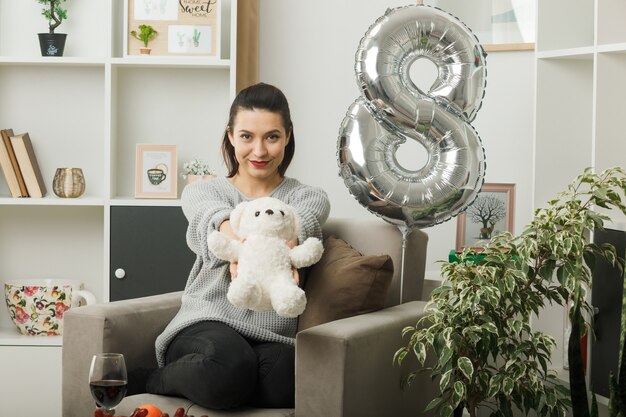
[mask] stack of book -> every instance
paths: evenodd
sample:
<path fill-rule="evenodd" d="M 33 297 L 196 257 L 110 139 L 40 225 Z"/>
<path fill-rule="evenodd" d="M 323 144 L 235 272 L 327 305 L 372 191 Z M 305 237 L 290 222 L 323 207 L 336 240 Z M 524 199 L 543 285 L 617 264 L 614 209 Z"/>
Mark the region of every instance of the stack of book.
<path fill-rule="evenodd" d="M 42 198 L 46 193 L 46 189 L 28 133 L 15 135 L 12 129 L 4 129 L 0 131 L 0 166 L 6 179 L 10 193 L 14 198 L 25 197 Z"/>

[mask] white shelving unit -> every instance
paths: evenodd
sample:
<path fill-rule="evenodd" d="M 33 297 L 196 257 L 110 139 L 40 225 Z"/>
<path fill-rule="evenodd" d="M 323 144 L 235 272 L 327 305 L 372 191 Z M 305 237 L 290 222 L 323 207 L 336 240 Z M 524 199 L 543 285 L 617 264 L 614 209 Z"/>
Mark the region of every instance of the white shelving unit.
<path fill-rule="evenodd" d="M 598 172 L 613 166 L 626 166 L 626 134 L 624 130 L 623 98 L 626 94 L 626 27 L 623 23 L 623 17 L 626 13 L 626 0 L 586 0 L 575 5 L 565 0 L 546 1 L 537 1 L 536 85 L 535 156 L 534 207 L 542 207 L 587 167 L 593 167 Z M 563 327 L 565 318 L 563 308 L 555 307 L 541 313 L 549 317 L 563 317 L 563 322 L 556 320 L 535 321 L 535 328 L 555 336 L 558 348 L 554 354 L 552 364 L 559 369 L 563 363 Z M 626 217 L 613 211 L 611 215 L 615 223 L 624 223 Z"/>
<path fill-rule="evenodd" d="M 626 2 L 622 0 L 587 0 L 573 8 L 566 0 L 556 0 L 547 2 L 537 2 L 537 45 L 536 62 L 537 80 L 536 103 L 536 147 L 535 207 L 541 206 L 561 190 L 586 167 L 593 166 L 597 172 L 612 166 L 626 166 L 626 140 L 620 136 L 623 131 L 623 98 L 626 93 L 626 83 L 623 76 L 626 66 L 626 29 L 621 18 L 626 12 Z M 614 221 L 624 221 L 623 216 L 618 216 Z"/>
<path fill-rule="evenodd" d="M 236 91 L 237 21 L 237 0 L 222 0 L 220 29 L 221 56 L 217 58 L 160 56 L 141 56 L 123 57 L 124 2 L 120 0 L 67 1 L 68 19 L 55 31 L 68 34 L 64 57 L 40 57 L 37 33 L 47 31 L 47 23 L 40 13 L 41 7 L 36 1 L 0 0 L 0 128 L 12 128 L 16 133 L 29 132 L 48 191 L 43 199 L 11 199 L 6 182 L 0 179 L 0 281 L 34 278 L 61 278 L 82 280 L 99 301 L 109 301 L 110 207 L 115 206 L 178 206 L 179 200 L 134 199 L 135 144 L 140 143 L 177 144 L 178 164 L 194 158 L 201 158 L 217 169 L 222 167 L 219 148 L 230 105 Z M 60 415 L 61 390 L 60 365 L 62 337 L 21 337 L 8 317 L 7 308 L 0 307 L 0 372 L 6 376 L 19 371 L 24 384 L 11 384 L 0 391 L 0 402 L 6 415 Z M 59 199 L 52 193 L 52 178 L 57 167 L 81 167 L 86 178 L 86 193 L 78 199 Z M 46 393 L 37 392 L 37 402 L 32 396 L 32 379 L 46 380 Z M 30 367 L 34 354 L 40 363 L 57 363 L 49 368 Z M 178 196 L 184 186 L 179 175 Z"/>

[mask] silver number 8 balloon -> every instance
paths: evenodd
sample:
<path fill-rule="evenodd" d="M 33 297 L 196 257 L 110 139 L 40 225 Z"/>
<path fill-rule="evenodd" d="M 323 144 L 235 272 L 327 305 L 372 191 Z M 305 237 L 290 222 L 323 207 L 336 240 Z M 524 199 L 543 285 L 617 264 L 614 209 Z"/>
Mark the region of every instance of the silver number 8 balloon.
<path fill-rule="evenodd" d="M 421 5 L 411 5 L 388 10 L 368 29 L 357 49 L 355 71 L 362 94 L 350 107 L 340 127 L 338 143 L 338 161 L 343 182 L 361 205 L 387 221 L 398 226 L 405 237 L 414 227 L 423 228 L 447 221 L 465 209 L 474 201 L 483 184 L 485 167 L 484 151 L 480 138 L 470 123 L 480 108 L 486 85 L 486 54 L 473 33 L 457 18 L 439 9 Z M 399 146 L 407 141 L 415 141 L 426 149 L 428 156 L 427 164 L 416 170 L 409 170 L 399 164 L 396 156 Z M 438 75 L 429 92 L 422 92 L 410 78 L 409 68 L 419 58 L 430 59 L 438 68 Z"/>

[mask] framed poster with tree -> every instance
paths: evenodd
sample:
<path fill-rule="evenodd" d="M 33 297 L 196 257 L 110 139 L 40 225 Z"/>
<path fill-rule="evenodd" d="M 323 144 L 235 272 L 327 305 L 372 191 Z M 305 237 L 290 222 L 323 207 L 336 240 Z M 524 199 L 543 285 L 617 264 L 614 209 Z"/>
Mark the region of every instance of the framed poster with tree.
<path fill-rule="evenodd" d="M 475 201 L 465 211 L 457 216 L 456 252 L 460 252 L 468 246 L 478 253 L 484 244 L 494 235 L 503 231 L 514 232 L 513 228 L 515 200 L 515 184 L 495 183 L 485 183 Z"/>
<path fill-rule="evenodd" d="M 142 42 L 131 35 L 131 31 L 139 31 L 139 25 L 151 26 L 156 32 L 156 36 L 150 41 L 151 55 L 186 56 L 204 56 L 220 58 L 220 32 L 221 0 L 125 0 L 125 19 L 124 56 L 139 55 Z"/>

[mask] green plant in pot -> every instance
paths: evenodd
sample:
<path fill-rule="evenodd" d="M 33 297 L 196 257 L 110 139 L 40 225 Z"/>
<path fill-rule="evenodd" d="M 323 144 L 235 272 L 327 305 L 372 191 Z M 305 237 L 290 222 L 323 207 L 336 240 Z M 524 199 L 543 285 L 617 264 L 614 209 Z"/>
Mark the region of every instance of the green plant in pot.
<path fill-rule="evenodd" d="M 158 33 L 152 26 L 143 24 L 139 26 L 139 32 L 133 30 L 130 32 L 133 37 L 139 40 L 143 43 L 144 47 L 139 49 L 141 54 L 150 54 L 152 49 L 148 47 L 149 42 L 154 39 Z"/>
<path fill-rule="evenodd" d="M 215 177 L 215 171 L 211 168 L 209 164 L 200 159 L 194 159 L 190 161 L 183 164 L 182 177 L 186 180 L 187 184 L 190 184 L 197 181 L 206 181 Z"/>
<path fill-rule="evenodd" d="M 64 48 L 67 34 L 61 33 L 55 33 L 55 29 L 61 24 L 63 20 L 67 19 L 67 10 L 60 5 L 67 0 L 36 0 L 43 5 L 42 14 L 47 20 L 49 25 L 49 33 L 39 33 L 40 48 L 42 56 L 63 56 Z"/>
<path fill-rule="evenodd" d="M 579 307 L 588 313 L 591 309 L 585 300 L 590 283 L 588 264 L 597 256 L 610 256 L 605 250 L 599 250 L 587 241 L 590 231 L 603 225 L 606 215 L 593 211 L 595 207 L 617 209 L 626 215 L 626 206 L 621 202 L 626 189 L 626 171 L 618 166 L 597 174 L 587 169 L 545 208 L 536 210 L 533 221 L 517 236 L 504 233 L 492 236 L 482 253 L 483 257 L 472 257 L 468 249 L 459 256 L 460 262 L 442 262 L 443 283 L 432 294 L 424 316 L 413 326 L 405 328 L 402 333 L 409 341 L 395 353 L 394 362 L 401 364 L 406 355 L 415 355 L 423 367 L 409 373 L 405 380 L 409 384 L 418 372 L 429 371 L 439 382 L 440 394 L 429 403 L 427 410 L 434 409 L 439 416 L 460 416 L 465 409 L 471 417 L 476 417 L 479 409 L 491 412 L 491 416 L 510 417 L 516 408 L 526 415 L 533 412 L 540 416 L 565 416 L 571 404 L 568 388 L 549 367 L 552 352 L 556 344 L 553 337 L 533 330 L 530 317 L 540 314 L 547 303 L 564 305 L 570 300 L 579 300 Z M 434 366 L 428 369 L 423 368 L 427 355 L 434 355 Z"/>

